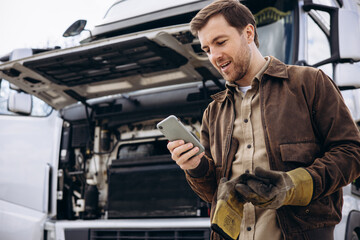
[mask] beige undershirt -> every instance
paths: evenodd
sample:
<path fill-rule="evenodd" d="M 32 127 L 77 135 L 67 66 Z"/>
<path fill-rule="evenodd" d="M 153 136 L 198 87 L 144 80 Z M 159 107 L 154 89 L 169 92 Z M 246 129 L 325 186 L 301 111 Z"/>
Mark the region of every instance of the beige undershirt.
<path fill-rule="evenodd" d="M 246 88 L 239 88 L 236 84 L 227 83 L 229 86 L 234 88 L 235 110 L 236 117 L 235 119 L 233 137 L 239 141 L 239 147 L 232 165 L 231 179 L 235 178 L 248 171 L 252 173 L 256 167 L 260 166 L 265 169 L 270 169 L 268 157 L 266 150 L 263 128 L 261 120 L 261 114 L 259 92 L 259 84 L 263 74 L 268 67 L 270 58 L 265 56 L 266 63 L 252 81 L 250 89 L 244 94 L 241 90 L 246 90 Z M 267 209 L 263 209 L 256 207 L 250 203 L 244 204 L 243 218 L 239 240 L 261 240 L 265 239 L 282 240 L 282 235 L 278 223 L 275 210 Z"/>

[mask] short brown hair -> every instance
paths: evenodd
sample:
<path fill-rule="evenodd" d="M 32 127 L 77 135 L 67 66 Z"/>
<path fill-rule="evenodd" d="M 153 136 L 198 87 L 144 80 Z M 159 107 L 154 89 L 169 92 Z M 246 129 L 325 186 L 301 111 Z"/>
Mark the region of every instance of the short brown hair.
<path fill-rule="evenodd" d="M 256 25 L 254 16 L 248 8 L 237 0 L 217 0 L 200 10 L 196 15 L 190 22 L 190 28 L 193 35 L 197 36 L 198 31 L 201 30 L 212 16 L 219 14 L 223 15 L 227 22 L 233 27 L 237 28 L 239 32 L 241 31 L 249 24 L 253 25 L 255 32 L 254 41 L 257 47 L 259 47 L 258 37 L 256 29 Z"/>

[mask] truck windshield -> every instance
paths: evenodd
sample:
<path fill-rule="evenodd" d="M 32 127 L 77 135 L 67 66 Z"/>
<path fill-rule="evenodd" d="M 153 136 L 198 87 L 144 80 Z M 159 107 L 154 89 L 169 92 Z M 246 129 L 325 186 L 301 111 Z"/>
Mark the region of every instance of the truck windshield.
<path fill-rule="evenodd" d="M 261 53 L 265 56 L 271 55 L 288 64 L 293 64 L 295 57 L 294 47 L 296 39 L 294 35 L 296 34 L 295 17 L 297 1 L 281 0 L 256 0 L 258 1 L 250 0 L 243 3 L 249 7 L 249 8 L 255 16 L 260 46 L 259 48 Z"/>
<path fill-rule="evenodd" d="M 295 36 L 297 27 L 295 26 L 296 15 L 295 17 L 298 1 L 296 0 L 241 0 L 241 2 L 247 6 L 251 10 L 254 15 L 256 20 L 261 52 L 264 56 L 271 55 L 288 64 L 292 64 L 295 58 L 296 52 L 294 52 L 294 47 L 296 38 Z M 202 2 L 205 0 L 172 0 L 152 1 L 150 5 L 147 1 L 139 0 L 119 0 L 109 9 L 104 18 L 104 23 L 108 23 L 116 21 L 120 21 L 134 18 L 166 9 L 175 9 L 178 7 L 183 7 L 189 4 L 194 3 Z M 189 12 L 194 11 L 194 15 L 197 9 L 189 9 Z M 189 19 L 184 20 L 183 24 L 189 22 Z M 168 25 L 173 24 L 170 20 L 166 24 Z"/>

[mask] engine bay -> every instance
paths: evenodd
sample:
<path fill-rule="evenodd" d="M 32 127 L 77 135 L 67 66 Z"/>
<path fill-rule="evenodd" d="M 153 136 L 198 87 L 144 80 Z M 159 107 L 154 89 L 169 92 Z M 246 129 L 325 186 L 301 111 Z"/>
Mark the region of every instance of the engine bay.
<path fill-rule="evenodd" d="M 113 98 L 101 99 L 89 104 L 90 108 L 79 105 L 63 110 L 62 115 L 64 120 L 58 176 L 57 213 L 57 219 L 101 219 L 183 217 L 201 217 L 208 216 L 209 206 L 194 193 L 186 181 L 184 172 L 172 159 L 166 146 L 168 142 L 155 125 L 170 114 L 177 115 L 189 130 L 199 138 L 202 114 L 210 100 L 209 95 L 219 90 L 216 86 L 196 83 L 180 87 L 163 88 L 151 91 L 143 91 L 130 96 L 117 96 Z"/>

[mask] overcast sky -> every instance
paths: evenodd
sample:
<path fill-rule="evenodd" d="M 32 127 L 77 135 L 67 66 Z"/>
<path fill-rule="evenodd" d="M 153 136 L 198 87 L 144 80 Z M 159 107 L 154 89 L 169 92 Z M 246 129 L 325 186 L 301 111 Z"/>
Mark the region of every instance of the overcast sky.
<path fill-rule="evenodd" d="M 103 18 L 107 10 L 115 0 L 0 0 L 0 56 L 5 55 L 15 48 L 34 47 L 42 48 L 48 46 L 52 47 L 57 45 L 64 46 L 73 44 L 74 40 L 62 37 L 63 32 L 74 22 L 79 19 L 84 19 L 88 20 L 86 28 L 90 29 Z"/>

